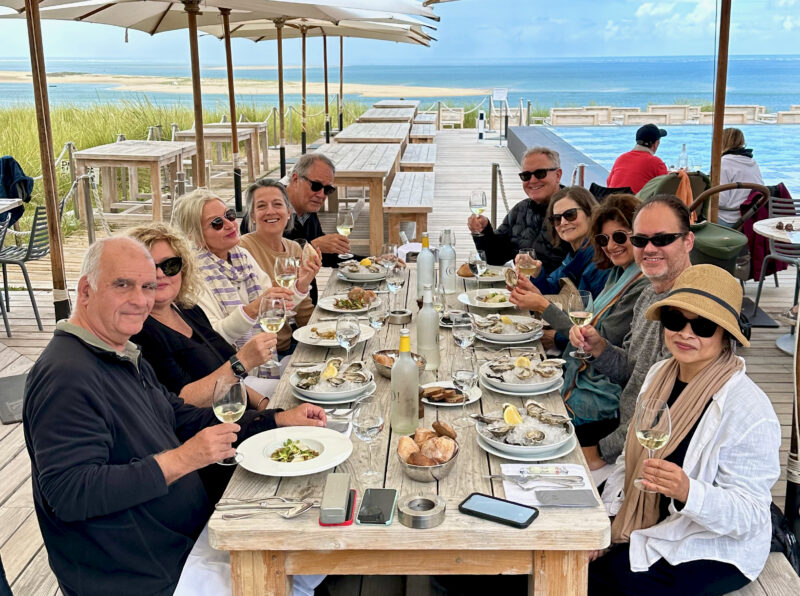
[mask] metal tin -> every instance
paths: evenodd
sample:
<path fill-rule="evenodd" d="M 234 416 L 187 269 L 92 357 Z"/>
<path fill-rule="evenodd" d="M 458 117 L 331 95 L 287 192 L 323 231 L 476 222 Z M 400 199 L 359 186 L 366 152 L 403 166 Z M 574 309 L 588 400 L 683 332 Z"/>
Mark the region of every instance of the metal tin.
<path fill-rule="evenodd" d="M 405 324 L 411 322 L 412 318 L 412 314 L 410 310 L 406 309 L 402 309 L 400 310 L 392 310 L 388 317 L 388 322 L 391 324 Z"/>
<path fill-rule="evenodd" d="M 424 529 L 436 527 L 442 523 L 445 516 L 446 504 L 444 499 L 440 496 L 430 493 L 425 494 L 405 495 L 398 500 L 398 519 L 405 526 L 416 529 Z"/>

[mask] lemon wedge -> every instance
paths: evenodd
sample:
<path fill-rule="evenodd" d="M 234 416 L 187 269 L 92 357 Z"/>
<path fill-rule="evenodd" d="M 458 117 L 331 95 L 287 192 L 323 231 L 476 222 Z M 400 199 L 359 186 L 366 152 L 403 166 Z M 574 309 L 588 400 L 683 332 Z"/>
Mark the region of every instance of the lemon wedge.
<path fill-rule="evenodd" d="M 525 368 L 529 368 L 531 367 L 531 363 L 530 359 L 524 356 L 520 356 L 515 360 L 514 364 L 516 367 Z"/>
<path fill-rule="evenodd" d="M 329 364 L 321 374 L 321 378 L 330 378 L 334 377 L 338 374 L 338 370 L 333 364 Z"/>
<path fill-rule="evenodd" d="M 503 418 L 506 423 L 512 425 L 522 424 L 522 419 L 520 414 L 517 408 L 510 404 L 504 405 L 503 414 Z"/>
<path fill-rule="evenodd" d="M 509 317 L 505 315 L 503 315 L 500 317 L 500 321 L 504 324 L 513 324 L 513 320 Z"/>
<path fill-rule="evenodd" d="M 360 265 L 363 266 L 370 266 L 373 264 L 372 263 L 371 259 L 367 258 L 365 258 L 360 261 Z"/>

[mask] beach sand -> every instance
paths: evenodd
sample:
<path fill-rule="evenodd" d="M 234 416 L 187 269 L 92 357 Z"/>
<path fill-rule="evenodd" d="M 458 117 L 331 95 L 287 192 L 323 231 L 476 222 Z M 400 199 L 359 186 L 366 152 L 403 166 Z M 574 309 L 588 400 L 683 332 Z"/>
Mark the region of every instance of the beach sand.
<path fill-rule="evenodd" d="M 175 93 L 192 94 L 191 80 L 186 78 L 128 75 L 116 75 L 77 73 L 48 73 L 48 83 L 108 85 L 110 89 L 117 91 Z M 395 85 L 352 84 L 345 81 L 344 93 L 350 95 L 358 95 L 366 97 L 463 97 L 487 95 L 490 91 L 486 89 L 481 89 Z M 235 79 L 235 89 L 237 94 L 277 94 L 278 88 L 277 81 L 268 81 L 248 79 Z M 203 92 L 211 94 L 228 94 L 226 78 L 206 78 L 201 81 Z M 0 83 L 31 83 L 31 73 L 16 71 L 0 71 Z M 284 81 L 284 94 L 300 94 L 302 90 L 300 81 Z M 324 94 L 324 84 L 320 82 L 307 82 L 307 94 L 319 95 Z M 338 83 L 331 83 L 329 88 L 332 93 L 338 90 Z"/>

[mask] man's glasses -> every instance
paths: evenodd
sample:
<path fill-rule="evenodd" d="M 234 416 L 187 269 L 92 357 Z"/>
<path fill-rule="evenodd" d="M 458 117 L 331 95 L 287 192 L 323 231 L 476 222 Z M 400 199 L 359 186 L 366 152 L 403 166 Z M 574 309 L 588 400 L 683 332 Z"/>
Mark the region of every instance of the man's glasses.
<path fill-rule="evenodd" d="M 314 192 L 319 192 L 321 189 L 326 196 L 331 194 L 336 191 L 336 187 L 332 185 L 325 185 L 321 182 L 312 180 L 305 176 L 301 177 L 308 182 L 313 193 Z"/>
<path fill-rule="evenodd" d="M 174 257 L 168 258 L 155 265 L 159 270 L 160 268 L 166 277 L 173 277 L 182 271 L 183 260 L 179 255 Z"/>
<path fill-rule="evenodd" d="M 630 236 L 630 241 L 633 246 L 637 248 L 645 248 L 648 243 L 652 243 L 654 247 L 663 247 L 671 244 L 681 237 L 685 236 L 688 232 L 683 232 L 681 233 L 664 233 L 651 236 L 635 235 Z"/>
<path fill-rule="evenodd" d="M 598 246 L 603 247 L 607 247 L 611 239 L 618 245 L 622 245 L 628 242 L 628 238 L 631 234 L 631 232 L 626 232 L 619 230 L 612 233 L 611 236 L 604 234 L 598 234 L 593 237 Z"/>
<path fill-rule="evenodd" d="M 558 225 L 562 218 L 568 222 L 576 221 L 579 209 L 577 208 L 566 209 L 563 213 L 554 213 L 549 216 L 549 221 L 554 225 Z"/>
<path fill-rule="evenodd" d="M 666 329 L 672 332 L 680 332 L 689 324 L 693 333 L 698 337 L 703 338 L 708 338 L 712 337 L 718 328 L 718 324 L 705 318 L 699 317 L 692 319 L 685 317 L 680 311 L 669 308 L 661 308 L 660 313 L 660 318 L 661 322 Z"/>
<path fill-rule="evenodd" d="M 519 173 L 519 176 L 522 181 L 525 182 L 529 181 L 533 176 L 538 180 L 542 180 L 547 176 L 549 172 L 557 170 L 559 168 L 543 168 L 541 169 L 537 169 L 533 171 L 523 171 Z"/>
<path fill-rule="evenodd" d="M 217 216 L 209 222 L 210 227 L 217 231 L 222 229 L 224 225 L 224 220 L 222 216 Z M 232 208 L 227 210 L 224 214 L 224 218 L 232 222 L 236 221 L 236 210 Z"/>

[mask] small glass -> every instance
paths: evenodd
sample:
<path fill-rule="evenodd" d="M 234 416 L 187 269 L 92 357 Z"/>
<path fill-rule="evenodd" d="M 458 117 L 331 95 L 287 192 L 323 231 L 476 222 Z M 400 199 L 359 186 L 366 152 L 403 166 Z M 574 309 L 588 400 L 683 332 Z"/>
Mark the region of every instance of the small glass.
<path fill-rule="evenodd" d="M 397 264 L 397 244 L 387 243 L 382 246 L 381 253 L 378 258 L 379 264 L 388 270 Z"/>
<path fill-rule="evenodd" d="M 344 209 L 338 213 L 336 228 L 338 233 L 348 238 L 354 226 L 354 218 L 351 209 Z M 353 253 L 343 253 L 338 255 L 340 259 L 345 260 L 353 258 Z"/>
<path fill-rule="evenodd" d="M 524 275 L 528 277 L 536 277 L 539 275 L 541 268 L 536 259 L 536 254 L 535 250 L 531 248 L 522 249 L 518 252 L 518 256 L 516 263 L 519 275 Z"/>
<path fill-rule="evenodd" d="M 377 331 L 383 327 L 389 314 L 387 303 L 381 300 L 376 300 L 370 307 L 368 314 L 369 323 L 371 327 Z"/>
<path fill-rule="evenodd" d="M 479 250 L 473 250 L 469 252 L 468 263 L 469 268 L 472 273 L 478 280 L 487 270 L 487 263 L 485 251 Z"/>
<path fill-rule="evenodd" d="M 461 416 L 453 421 L 453 425 L 459 428 L 467 428 L 473 425 L 473 420 L 467 415 L 466 408 L 466 403 L 472 390 L 476 385 L 478 377 L 478 369 L 476 356 L 472 350 L 470 348 L 457 350 L 452 362 L 452 379 L 455 386 L 463 393 L 463 398 Z"/>
<path fill-rule="evenodd" d="M 245 412 L 248 402 L 247 393 L 244 384 L 241 380 L 233 381 L 225 377 L 219 377 L 215 383 L 212 401 L 212 408 L 217 419 L 224 423 L 232 423 L 238 421 Z M 232 456 L 216 462 L 220 465 L 235 465 L 241 462 L 244 456 L 237 452 Z"/>
<path fill-rule="evenodd" d="M 336 338 L 338 345 L 346 350 L 346 362 L 349 362 L 349 358 L 350 350 L 359 342 L 361 330 L 359 322 L 357 317 L 353 315 L 344 315 L 337 320 L 336 325 Z"/>
<path fill-rule="evenodd" d="M 448 313 L 448 308 L 447 295 L 442 284 L 438 282 L 433 294 L 433 307 L 439 315 L 440 319 Z"/>
<path fill-rule="evenodd" d="M 647 449 L 649 459 L 653 458 L 656 450 L 663 448 L 668 442 L 671 434 L 671 420 L 669 408 L 666 402 L 640 401 L 637 406 L 635 417 L 635 430 L 637 439 L 641 445 Z M 636 478 L 633 483 L 637 488 L 645 492 L 652 493 L 656 492 L 643 488 L 643 478 Z"/>
<path fill-rule="evenodd" d="M 263 331 L 276 334 L 282 329 L 285 323 L 287 314 L 284 299 L 266 296 L 261 299 L 258 320 Z M 274 351 L 273 356 L 263 366 L 267 368 L 272 368 L 280 365 L 274 358 Z"/>
<path fill-rule="evenodd" d="M 402 267 L 395 265 L 388 270 L 386 279 L 387 287 L 390 293 L 391 299 L 390 308 L 393 308 L 392 304 L 395 300 L 395 296 L 405 284 L 405 271 Z"/>
<path fill-rule="evenodd" d="M 368 454 L 368 467 L 360 472 L 358 476 L 362 483 L 366 484 L 382 480 L 382 475 L 373 468 L 373 450 L 372 446 L 376 439 L 383 429 L 385 420 L 380 402 L 374 398 L 368 398 L 359 402 L 354 411 L 352 421 L 353 431 L 357 438 L 367 444 Z"/>
<path fill-rule="evenodd" d="M 577 294 L 571 295 L 568 301 L 567 310 L 569 317 L 574 324 L 580 327 L 588 325 L 592 321 L 594 308 L 592 294 L 584 290 L 579 290 Z M 591 354 L 587 353 L 581 348 L 570 352 L 570 356 L 579 359 L 585 360 L 591 358 Z"/>
<path fill-rule="evenodd" d="M 470 210 L 476 217 L 480 217 L 486 209 L 487 203 L 486 193 L 482 191 L 472 191 L 470 194 L 469 204 Z M 478 233 L 473 233 L 472 236 L 480 237 L 484 235 L 481 231 Z"/>

